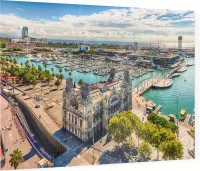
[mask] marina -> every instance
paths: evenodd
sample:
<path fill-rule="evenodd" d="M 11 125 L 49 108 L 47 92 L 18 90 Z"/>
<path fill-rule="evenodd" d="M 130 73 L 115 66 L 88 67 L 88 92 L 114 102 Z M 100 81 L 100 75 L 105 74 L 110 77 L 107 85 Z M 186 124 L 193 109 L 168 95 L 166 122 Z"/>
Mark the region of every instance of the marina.
<path fill-rule="evenodd" d="M 132 84 L 133 88 L 138 85 L 142 83 L 145 85 L 145 81 L 150 83 L 152 79 L 154 81 L 153 85 L 147 84 L 147 87 L 140 92 L 144 97 L 148 98 L 157 104 L 161 104 L 163 106 L 161 110 L 162 114 L 169 115 L 173 110 L 173 113 L 177 113 L 175 105 L 177 104 L 177 100 L 174 97 L 178 96 L 178 106 L 179 112 L 182 106 L 190 113 L 192 113 L 194 109 L 194 65 L 191 65 L 188 69 L 185 65 L 176 71 L 178 69 L 172 69 L 170 72 L 170 69 L 162 70 L 157 69 L 153 70 L 142 68 L 133 67 L 136 69 L 131 69 L 131 65 L 126 67 L 130 68 L 130 75 L 132 79 Z M 69 59 L 65 60 L 61 58 L 57 58 L 61 60 L 48 60 L 46 61 L 53 61 L 47 65 L 43 64 L 43 60 L 37 61 L 30 61 L 30 65 L 34 65 L 36 67 L 41 66 L 44 70 L 45 68 L 51 72 L 53 68 L 55 74 L 60 74 L 59 69 L 62 68 L 62 74 L 64 75 L 64 79 L 71 77 L 77 82 L 81 79 L 90 84 L 92 84 L 103 81 L 107 79 L 109 75 L 109 68 L 110 64 L 106 64 L 100 61 L 98 67 L 96 66 L 92 68 L 92 63 L 90 60 L 88 61 L 81 62 L 80 65 L 72 65 L 72 63 L 76 63 L 77 60 Z M 121 70 L 122 71 L 124 67 L 119 64 L 112 64 L 116 68 L 117 74 L 119 81 L 122 76 Z M 19 64 L 23 63 L 24 65 L 28 57 L 18 56 L 11 57 L 17 59 L 17 63 Z M 181 100 L 185 96 L 185 93 L 183 97 L 183 92 L 187 90 L 191 92 L 189 97 Z M 188 63 L 194 64 L 194 58 L 189 58 L 185 59 Z M 105 70 L 104 74 L 97 74 L 97 68 L 99 67 L 101 71 Z M 170 77 L 167 79 L 160 80 L 164 77 Z M 163 89 L 159 89 L 164 86 L 169 88 Z M 155 89 L 150 88 L 151 86 L 159 88 Z M 49 59 L 49 57 L 44 57 L 44 59 Z M 181 85 L 178 83 L 184 81 Z M 126 61 L 124 65 L 128 63 Z M 83 65 L 83 68 L 79 67 Z M 52 62 L 55 61 L 56 64 Z M 176 95 L 174 94 L 176 91 Z M 53 58 L 56 59 L 56 57 Z"/>

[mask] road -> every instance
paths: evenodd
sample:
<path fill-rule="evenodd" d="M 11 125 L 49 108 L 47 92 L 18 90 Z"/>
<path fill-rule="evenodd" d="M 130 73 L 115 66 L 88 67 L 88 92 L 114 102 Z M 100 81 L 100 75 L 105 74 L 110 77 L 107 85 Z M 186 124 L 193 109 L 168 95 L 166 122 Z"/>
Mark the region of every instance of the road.
<path fill-rule="evenodd" d="M 6 99 L 4 99 L 1 95 L 0 97 L 0 111 L 1 128 L 2 136 L 4 144 L 5 149 L 9 149 L 8 150 L 5 154 L 5 164 L 2 169 L 5 170 L 9 170 L 14 169 L 14 168 L 10 166 L 9 162 L 10 158 L 10 154 L 15 150 L 17 149 L 17 148 L 21 150 L 23 154 L 24 162 L 17 168 L 22 169 L 37 168 L 37 163 L 40 159 L 39 157 L 29 143 L 27 139 L 23 140 L 20 134 L 19 133 L 12 114 L 10 105 L 9 104 Z M 11 129 L 6 129 L 6 127 L 11 127 Z"/>

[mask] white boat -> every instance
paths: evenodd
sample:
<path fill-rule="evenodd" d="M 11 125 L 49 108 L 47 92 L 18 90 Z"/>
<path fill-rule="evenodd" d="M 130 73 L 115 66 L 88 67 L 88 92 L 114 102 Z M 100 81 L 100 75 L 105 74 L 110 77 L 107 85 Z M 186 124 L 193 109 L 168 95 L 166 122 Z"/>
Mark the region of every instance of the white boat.
<path fill-rule="evenodd" d="M 25 57 L 31 58 L 33 56 L 31 54 L 27 54 Z"/>
<path fill-rule="evenodd" d="M 176 72 L 182 73 L 180 72 L 185 72 L 187 69 L 187 67 L 185 66 L 181 68 Z"/>
<path fill-rule="evenodd" d="M 41 57 L 41 54 L 38 54 L 35 56 L 40 57 Z"/>
<path fill-rule="evenodd" d="M 194 66 L 196 64 L 194 63 L 190 62 L 192 63 L 187 63 L 187 66 Z"/>
<path fill-rule="evenodd" d="M 53 64 L 49 61 L 46 61 L 47 66 L 48 65 L 49 65 Z"/>
<path fill-rule="evenodd" d="M 179 73 L 175 73 L 170 77 L 176 77 L 182 75 Z"/>
<path fill-rule="evenodd" d="M 159 67 L 156 68 L 159 70 L 164 71 L 165 69 L 159 66 Z"/>

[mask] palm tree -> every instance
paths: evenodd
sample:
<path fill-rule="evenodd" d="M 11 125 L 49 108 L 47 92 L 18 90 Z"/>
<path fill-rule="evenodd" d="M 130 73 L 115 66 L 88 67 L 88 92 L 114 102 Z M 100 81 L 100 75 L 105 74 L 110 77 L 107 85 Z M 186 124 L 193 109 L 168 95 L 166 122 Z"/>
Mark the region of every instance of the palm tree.
<path fill-rule="evenodd" d="M 58 89 L 58 88 L 61 84 L 60 80 L 58 78 L 55 83 L 54 83 L 56 87 L 57 85 L 57 91 Z"/>
<path fill-rule="evenodd" d="M 54 73 L 54 68 L 51 68 L 52 74 Z"/>
<path fill-rule="evenodd" d="M 30 61 L 26 60 L 25 65 L 27 68 L 29 66 L 29 62 Z"/>
<path fill-rule="evenodd" d="M 69 75 L 70 78 L 72 74 L 72 73 L 70 70 Z"/>
<path fill-rule="evenodd" d="M 9 163 L 12 164 L 10 165 L 14 167 L 14 169 L 18 169 L 17 168 L 22 161 L 23 159 L 23 155 L 21 150 L 17 149 L 16 150 L 15 149 L 11 155 L 10 153 L 11 160 L 10 158 Z"/>
<path fill-rule="evenodd" d="M 45 78 L 44 74 L 42 73 L 39 74 L 39 79 L 41 83 L 41 95 L 42 93 L 42 82 Z"/>
<path fill-rule="evenodd" d="M 37 84 L 37 81 L 35 77 L 34 77 L 31 82 L 32 86 L 33 84 L 33 90 Z"/>
<path fill-rule="evenodd" d="M 45 71 L 47 67 L 47 64 L 45 62 L 44 65 Z"/>
<path fill-rule="evenodd" d="M 12 80 L 13 88 L 13 92 L 14 94 L 14 89 L 16 85 L 16 80 L 14 79 Z"/>
<path fill-rule="evenodd" d="M 14 57 L 13 62 L 16 66 L 17 62 L 17 61 Z"/>
<path fill-rule="evenodd" d="M 49 84 L 52 79 L 52 74 L 51 76 L 50 74 L 46 76 L 46 81 L 48 84 L 49 86 Z"/>
<path fill-rule="evenodd" d="M 59 78 L 61 81 L 61 83 L 64 77 L 62 73 L 61 75 L 60 73 Z"/>
<path fill-rule="evenodd" d="M 38 70 L 41 71 L 42 71 L 42 68 L 39 64 L 38 66 Z"/>
<path fill-rule="evenodd" d="M 59 69 L 60 75 L 62 72 L 62 68 Z"/>
<path fill-rule="evenodd" d="M 80 79 L 78 82 L 79 86 L 80 86 L 84 83 L 83 79 Z"/>

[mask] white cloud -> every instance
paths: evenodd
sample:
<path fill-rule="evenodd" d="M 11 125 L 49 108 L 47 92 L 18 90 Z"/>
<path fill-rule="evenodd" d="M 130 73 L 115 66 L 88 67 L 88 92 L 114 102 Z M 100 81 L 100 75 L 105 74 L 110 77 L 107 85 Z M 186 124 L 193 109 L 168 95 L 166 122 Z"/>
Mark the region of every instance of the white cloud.
<path fill-rule="evenodd" d="M 29 29 L 29 35 L 33 37 L 42 37 L 62 39 L 79 39 L 96 40 L 119 41 L 143 41 L 147 42 L 152 41 L 173 42 L 177 42 L 177 36 L 181 34 L 184 38 L 184 41 L 190 42 L 194 42 L 194 26 L 193 24 L 180 27 L 174 27 L 175 23 L 188 21 L 190 22 L 194 22 L 194 13 L 188 13 L 188 11 L 155 10 L 150 10 L 134 8 L 130 8 L 128 9 L 113 9 L 90 15 L 84 16 L 65 15 L 61 17 L 52 16 L 52 21 L 45 20 L 37 17 L 35 21 L 28 20 L 17 16 L 13 15 L 0 14 L 1 19 L 2 17 L 0 32 L 13 35 L 20 34 L 19 26 L 27 26 Z M 168 13 L 175 16 L 179 18 L 175 20 L 169 19 Z M 159 16 L 163 16 L 162 19 L 158 20 Z"/>

